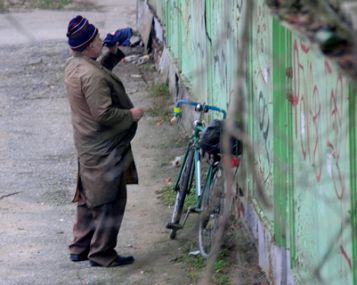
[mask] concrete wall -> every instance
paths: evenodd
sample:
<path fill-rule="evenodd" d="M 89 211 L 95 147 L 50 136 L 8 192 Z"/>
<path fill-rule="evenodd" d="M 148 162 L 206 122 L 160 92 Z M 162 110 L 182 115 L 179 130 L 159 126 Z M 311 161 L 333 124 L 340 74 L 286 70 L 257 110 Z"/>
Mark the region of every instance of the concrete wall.
<path fill-rule="evenodd" d="M 282 26 L 271 14 L 263 0 L 257 0 L 250 24 L 250 40 L 245 44 L 249 51 L 247 78 L 247 129 L 254 145 L 255 163 L 263 178 L 266 194 L 273 207 L 269 209 L 263 207 L 256 192 L 255 183 L 251 176 L 243 185 L 247 193 L 243 199 L 245 207 L 244 216 L 256 240 L 260 256 L 260 264 L 274 284 L 357 284 L 357 189 L 356 102 L 356 96 L 349 83 L 333 64 L 316 52 L 313 46 Z M 210 0 L 180 0 L 152 1 L 139 0 L 139 11 L 153 14 L 155 30 L 162 44 L 157 63 L 175 98 L 185 97 L 227 108 L 236 78 L 237 52 L 245 6 L 245 0 L 218 1 Z"/>

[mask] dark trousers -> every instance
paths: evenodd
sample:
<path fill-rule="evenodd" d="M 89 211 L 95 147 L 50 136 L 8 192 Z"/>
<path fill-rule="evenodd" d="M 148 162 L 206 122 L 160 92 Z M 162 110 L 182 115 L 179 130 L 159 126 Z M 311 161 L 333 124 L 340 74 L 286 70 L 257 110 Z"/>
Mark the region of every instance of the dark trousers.
<path fill-rule="evenodd" d="M 122 183 L 118 192 L 118 196 L 115 201 L 95 207 L 88 207 L 84 195 L 81 195 L 77 207 L 76 219 L 73 227 L 74 241 L 69 245 L 70 253 L 73 254 L 81 254 L 89 251 L 88 258 L 93 261 L 103 266 L 107 266 L 116 259 L 117 255 L 116 251 L 114 249 L 117 244 L 117 238 L 124 214 L 127 198 L 127 191 L 126 186 Z"/>

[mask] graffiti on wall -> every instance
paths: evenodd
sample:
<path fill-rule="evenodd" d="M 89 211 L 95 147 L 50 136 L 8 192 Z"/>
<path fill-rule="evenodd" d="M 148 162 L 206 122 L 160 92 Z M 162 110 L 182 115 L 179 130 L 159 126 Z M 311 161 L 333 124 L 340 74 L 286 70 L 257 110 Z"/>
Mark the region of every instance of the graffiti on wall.
<path fill-rule="evenodd" d="M 328 131 L 327 146 L 328 150 L 327 161 L 327 170 L 329 178 L 333 181 L 334 190 L 337 198 L 341 200 L 344 198 L 345 190 L 346 192 L 345 178 L 341 168 L 341 152 L 343 144 L 342 138 L 347 138 L 347 133 L 344 134 L 343 128 L 344 129 L 342 117 L 344 102 L 344 86 L 341 75 L 339 75 L 336 80 L 335 87 L 330 90 L 329 105 L 328 111 L 329 109 L 328 124 L 329 128 Z M 326 62 L 326 75 L 331 74 L 331 68 L 327 68 L 330 64 Z"/>
<path fill-rule="evenodd" d="M 238 52 L 237 41 L 241 22 L 240 18 L 241 14 L 241 9 L 243 9 L 244 1 L 240 0 L 235 0 L 234 3 L 215 1 L 211 1 L 211 10 L 215 11 L 214 15 L 211 15 L 209 26 L 210 33 L 212 40 L 212 46 L 207 47 L 211 51 L 212 65 L 212 71 L 211 73 L 212 79 L 211 83 L 212 97 L 213 102 L 219 106 L 227 108 L 230 96 L 234 91 L 236 78 L 237 52 Z"/>
<path fill-rule="evenodd" d="M 272 91 L 272 82 L 271 69 L 272 63 L 270 55 L 271 55 L 271 30 L 268 22 L 267 11 L 266 7 L 261 3 L 257 7 L 255 16 L 256 20 L 253 26 L 254 31 L 253 46 L 253 61 L 254 59 L 253 75 L 254 101 L 256 117 L 258 120 L 256 130 L 258 130 L 258 142 L 260 142 L 260 151 L 258 151 L 256 156 L 258 164 L 266 189 L 271 190 L 272 180 L 272 144 L 271 129 L 272 99 L 271 95 Z"/>
<path fill-rule="evenodd" d="M 339 210 L 342 218 L 346 212 L 346 198 L 347 192 L 346 177 L 342 166 L 347 162 L 343 158 L 347 157 L 347 147 L 346 143 L 348 136 L 348 130 L 343 118 L 346 118 L 346 111 L 347 99 L 345 87 L 346 85 L 341 74 L 338 74 L 327 59 L 322 59 L 323 66 L 319 68 L 316 64 L 316 58 L 310 55 L 311 51 L 310 47 L 302 41 L 294 40 L 293 47 L 293 93 L 290 95 L 289 100 L 293 107 L 294 125 L 294 138 L 299 148 L 300 157 L 309 164 L 314 173 L 315 182 L 320 182 L 327 179 L 331 182 L 329 188 L 334 194 L 329 193 L 327 196 L 340 201 L 340 205 L 334 204 Z M 342 234 L 338 240 L 340 256 L 344 259 L 346 268 L 352 269 L 351 264 L 351 258 L 345 247 L 346 239 Z M 343 232 L 346 226 L 341 219 L 340 231 Z M 320 84 L 323 77 L 325 84 Z"/>
<path fill-rule="evenodd" d="M 302 41 L 294 40 L 293 47 L 293 93 L 290 95 L 289 100 L 293 107 L 294 126 L 295 132 L 295 138 L 298 142 L 300 153 L 303 159 L 308 161 L 314 172 L 314 175 L 317 182 L 321 181 L 322 169 L 322 160 L 321 145 L 319 127 L 321 120 L 321 110 L 322 106 L 321 99 L 321 93 L 318 85 L 314 79 L 314 71 L 313 64 L 308 55 L 311 51 L 310 46 Z"/>
<path fill-rule="evenodd" d="M 343 124 L 341 113 L 346 102 L 344 86 L 341 75 L 336 76 L 332 69 L 331 65 L 326 58 L 324 62 L 323 74 L 319 72 L 317 68 L 312 61 L 313 56 L 309 56 L 311 49 L 306 43 L 295 39 L 293 45 L 293 93 L 290 95 L 289 100 L 293 107 L 295 138 L 298 142 L 299 147 L 302 158 L 308 162 L 314 172 L 316 182 L 320 182 L 323 171 L 323 152 L 327 148 L 326 168 L 328 177 L 332 180 L 337 199 L 342 199 L 346 188 L 344 176 L 340 166 L 341 148 L 341 139 L 347 137 L 346 128 Z M 323 86 L 319 83 L 321 78 L 329 79 L 330 84 Z M 322 109 L 328 110 L 328 114 L 322 114 Z M 323 118 L 327 118 L 326 122 L 322 122 Z"/>

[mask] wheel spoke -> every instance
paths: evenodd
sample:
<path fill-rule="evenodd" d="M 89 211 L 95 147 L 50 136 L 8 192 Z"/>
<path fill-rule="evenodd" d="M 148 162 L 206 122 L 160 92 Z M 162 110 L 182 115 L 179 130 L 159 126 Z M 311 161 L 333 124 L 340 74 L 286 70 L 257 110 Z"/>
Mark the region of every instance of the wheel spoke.
<path fill-rule="evenodd" d="M 201 255 L 206 258 L 209 256 L 212 247 L 214 242 L 215 236 L 218 230 L 219 220 L 222 210 L 224 195 L 222 194 L 223 190 L 223 178 L 221 175 L 219 168 L 215 168 L 212 173 L 212 175 L 210 183 L 207 183 L 202 198 L 202 211 L 200 216 L 199 231 L 199 244 Z"/>

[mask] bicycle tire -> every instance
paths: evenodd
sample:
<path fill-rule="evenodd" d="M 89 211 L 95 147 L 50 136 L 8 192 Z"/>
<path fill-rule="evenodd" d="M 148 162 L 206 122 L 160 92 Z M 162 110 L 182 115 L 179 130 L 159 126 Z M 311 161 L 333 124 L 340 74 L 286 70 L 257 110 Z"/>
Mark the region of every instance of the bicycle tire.
<path fill-rule="evenodd" d="M 184 202 L 187 194 L 188 194 L 191 187 L 194 169 L 194 150 L 192 146 L 190 146 L 186 158 L 182 167 L 182 170 L 175 187 L 176 195 L 174 207 L 172 214 L 171 223 L 176 225 L 180 223 L 184 205 Z M 170 235 L 170 239 L 175 239 L 176 235 L 177 229 L 172 229 Z"/>
<path fill-rule="evenodd" d="M 205 188 L 202 195 L 202 204 L 201 208 L 202 210 L 199 217 L 198 239 L 199 245 L 199 249 L 202 257 L 206 258 L 210 255 L 211 251 L 219 226 L 219 218 L 223 212 L 224 198 L 224 180 L 220 166 L 216 166 L 213 170 L 210 180 L 205 184 Z"/>

